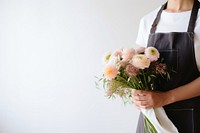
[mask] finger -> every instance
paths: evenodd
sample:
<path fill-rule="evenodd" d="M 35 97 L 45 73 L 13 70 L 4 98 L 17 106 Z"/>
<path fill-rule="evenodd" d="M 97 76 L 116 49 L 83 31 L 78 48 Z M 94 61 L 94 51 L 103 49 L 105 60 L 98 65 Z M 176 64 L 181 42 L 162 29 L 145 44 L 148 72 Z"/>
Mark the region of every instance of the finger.
<path fill-rule="evenodd" d="M 135 105 L 135 106 L 138 110 L 142 110 L 141 109 L 139 106 Z"/>
<path fill-rule="evenodd" d="M 136 102 L 134 104 L 137 109 L 142 110 L 140 109 L 145 109 L 149 106 L 145 105 L 141 105 Z"/>
<path fill-rule="evenodd" d="M 134 96 L 133 99 L 137 101 L 143 101 L 147 100 L 146 96 Z"/>
<path fill-rule="evenodd" d="M 146 95 L 142 93 L 137 95 L 141 97 L 146 96 Z"/>
<path fill-rule="evenodd" d="M 148 106 L 139 106 L 140 109 L 147 109 L 151 107 Z"/>
<path fill-rule="evenodd" d="M 132 91 L 132 93 L 133 97 L 134 95 L 138 95 L 140 92 L 140 90 L 136 90 Z"/>
<path fill-rule="evenodd" d="M 141 108 L 139 106 L 134 103 L 134 101 L 132 101 L 132 102 L 135 108 L 136 107 L 139 111 Z"/>
<path fill-rule="evenodd" d="M 147 106 L 148 104 L 148 102 L 146 101 L 138 101 L 134 100 L 135 105 L 140 107 L 141 106 Z"/>
<path fill-rule="evenodd" d="M 146 109 L 151 108 L 151 106 L 144 102 L 133 101 L 134 104 L 137 109 L 141 110 L 142 109 Z"/>
<path fill-rule="evenodd" d="M 154 107 L 152 105 L 148 104 L 144 105 L 140 105 L 139 108 L 144 109 L 148 109 Z"/>
<path fill-rule="evenodd" d="M 137 90 L 133 91 L 132 95 L 135 96 L 140 95 L 145 93 L 145 91 L 141 90 Z"/>

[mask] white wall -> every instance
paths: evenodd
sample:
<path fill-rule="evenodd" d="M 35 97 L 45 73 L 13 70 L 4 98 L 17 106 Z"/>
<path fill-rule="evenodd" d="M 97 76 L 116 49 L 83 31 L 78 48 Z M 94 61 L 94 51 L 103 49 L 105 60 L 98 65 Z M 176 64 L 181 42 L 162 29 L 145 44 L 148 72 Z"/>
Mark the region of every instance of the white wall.
<path fill-rule="evenodd" d="M 95 79 L 94 76 L 100 75 L 102 68 L 101 59 L 103 54 L 108 51 L 123 47 L 134 47 L 140 18 L 147 13 L 158 6 L 163 0 L 0 0 L 0 133 L 134 133 L 139 111 L 132 105 L 124 105 L 119 99 L 113 100 L 109 100 L 104 97 L 103 90 L 96 90 L 94 83 Z"/>

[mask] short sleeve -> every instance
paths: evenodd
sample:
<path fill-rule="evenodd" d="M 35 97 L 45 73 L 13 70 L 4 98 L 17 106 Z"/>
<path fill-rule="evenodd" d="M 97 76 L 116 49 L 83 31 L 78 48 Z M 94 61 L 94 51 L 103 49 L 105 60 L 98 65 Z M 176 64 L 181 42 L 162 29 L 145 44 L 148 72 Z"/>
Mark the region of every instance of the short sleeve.
<path fill-rule="evenodd" d="M 154 10 L 141 18 L 139 26 L 138 33 L 136 40 L 136 44 L 143 47 L 147 47 L 149 35 L 150 33 L 151 26 L 161 6 L 160 6 Z"/>
<path fill-rule="evenodd" d="M 138 33 L 136 40 L 136 44 L 143 47 L 147 47 L 146 46 L 144 35 L 144 25 L 145 27 L 144 23 L 144 19 L 142 18 L 140 21 Z"/>

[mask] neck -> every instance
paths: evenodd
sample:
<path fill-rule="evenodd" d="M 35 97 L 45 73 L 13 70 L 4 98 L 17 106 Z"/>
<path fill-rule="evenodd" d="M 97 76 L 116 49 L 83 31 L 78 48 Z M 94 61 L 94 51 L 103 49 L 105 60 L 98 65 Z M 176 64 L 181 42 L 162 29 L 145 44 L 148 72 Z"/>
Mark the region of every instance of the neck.
<path fill-rule="evenodd" d="M 171 12 L 182 12 L 191 10 L 193 6 L 194 0 L 168 0 L 168 2 L 167 6 L 166 11 Z"/>

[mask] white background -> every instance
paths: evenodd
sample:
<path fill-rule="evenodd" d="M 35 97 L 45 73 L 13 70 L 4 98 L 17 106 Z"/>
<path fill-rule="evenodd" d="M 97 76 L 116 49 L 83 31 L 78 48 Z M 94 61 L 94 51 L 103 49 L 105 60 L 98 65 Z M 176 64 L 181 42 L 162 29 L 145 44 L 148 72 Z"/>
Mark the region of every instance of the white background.
<path fill-rule="evenodd" d="M 123 47 L 135 47 L 135 41 L 138 29 L 139 21 L 142 16 L 160 5 L 164 1 L 160 0 L 0 0 L 0 133 L 135 133 L 139 111 L 132 105 L 126 105 L 125 107 L 120 99 L 110 100 L 104 97 L 104 90 L 96 90 L 94 82 L 95 80 L 94 76 L 100 76 L 102 69 L 102 55 L 106 52 L 114 50 Z"/>

